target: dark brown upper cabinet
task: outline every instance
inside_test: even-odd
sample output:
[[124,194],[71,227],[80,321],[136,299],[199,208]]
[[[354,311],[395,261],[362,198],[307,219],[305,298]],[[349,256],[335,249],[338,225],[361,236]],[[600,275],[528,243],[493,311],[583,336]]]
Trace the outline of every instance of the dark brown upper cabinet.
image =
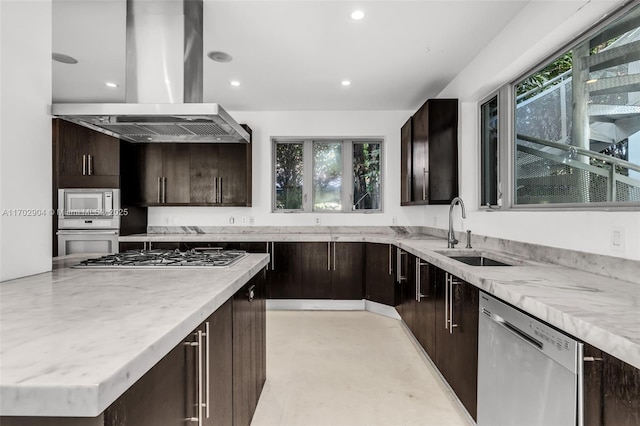
[[458,99],[429,99],[423,105],[401,129],[401,205],[448,204],[458,193]]
[[58,188],[120,188],[120,140],[112,137],[60,119],[54,119],[52,129],[54,180],[54,185]]
[[[252,144],[236,143],[151,143],[147,144],[128,144],[124,155],[128,158],[127,162],[134,173],[126,173],[127,179],[123,183],[123,198],[134,200],[137,204],[147,206],[169,205],[178,206],[251,206],[252,192],[251,188]],[[251,133],[250,129],[245,127]]]

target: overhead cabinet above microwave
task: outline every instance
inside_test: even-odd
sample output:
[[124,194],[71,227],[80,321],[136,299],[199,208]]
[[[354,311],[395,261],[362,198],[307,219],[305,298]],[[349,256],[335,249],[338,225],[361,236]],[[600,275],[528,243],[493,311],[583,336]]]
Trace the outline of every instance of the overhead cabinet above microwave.
[[58,187],[63,188],[118,188],[120,184],[120,141],[116,138],[91,130],[81,126],[58,119],[54,119],[52,132],[53,138],[54,169],[57,169]]
[[422,106],[405,124],[401,130],[401,205],[449,204],[458,194],[458,99],[429,99]]

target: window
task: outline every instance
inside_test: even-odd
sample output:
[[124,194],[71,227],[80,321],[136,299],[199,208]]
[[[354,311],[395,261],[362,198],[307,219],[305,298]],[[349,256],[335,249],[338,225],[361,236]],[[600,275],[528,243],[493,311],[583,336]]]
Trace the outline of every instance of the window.
[[274,139],[274,211],[285,212],[321,212],[382,211],[381,174],[382,142],[378,140],[338,140],[332,139],[294,140]]
[[513,127],[513,178],[512,205],[628,205],[640,203],[640,53],[640,7],[635,7],[591,36],[581,40],[571,48],[562,52],[534,72],[517,81],[512,87],[514,120]]
[[485,102],[481,104],[480,111],[481,113],[480,164],[481,206],[495,206],[499,204],[499,179],[498,160],[499,156],[498,145],[498,95],[495,95]]

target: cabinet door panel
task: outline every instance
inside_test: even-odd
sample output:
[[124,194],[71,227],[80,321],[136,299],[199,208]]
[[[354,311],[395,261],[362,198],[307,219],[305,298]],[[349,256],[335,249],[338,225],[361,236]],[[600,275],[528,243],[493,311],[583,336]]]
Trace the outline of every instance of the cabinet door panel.
[[178,203],[189,203],[190,199],[190,151],[188,145],[180,144],[162,144],[163,152],[163,175],[165,179],[165,201],[167,204]]
[[239,426],[249,425],[251,420],[251,407],[255,392],[255,388],[252,382],[252,359],[251,306],[247,296],[249,285],[247,284],[237,292],[233,299],[233,424]]
[[216,202],[216,180],[219,174],[218,167],[219,144],[206,144],[192,144],[190,153],[191,159],[190,182],[190,203],[203,203],[212,204]]
[[458,195],[458,179],[457,123],[458,113],[457,100],[441,99],[430,108],[429,119],[428,162],[429,178],[428,196],[430,204],[444,204],[449,202]]
[[187,366],[186,359],[193,354],[186,351],[193,351],[192,347],[187,347],[181,343],[168,354],[109,407],[104,411],[104,425],[109,426],[120,426],[124,424],[128,425],[145,426],[167,425],[184,426],[184,420],[187,415],[186,396]]
[[301,257],[300,243],[285,243],[277,242],[273,244],[273,250],[271,262],[271,267],[269,271],[269,298],[276,299],[298,299],[302,297],[301,288]]
[[391,306],[395,306],[398,300],[396,294],[399,287],[396,285],[395,276],[395,249],[393,245],[387,244],[367,243],[365,250],[365,295],[366,299]]
[[210,418],[203,418],[203,424],[207,426],[219,425],[224,426],[232,424],[233,412],[233,381],[232,377],[233,369],[232,316],[232,300],[229,300],[215,311],[209,319],[211,340],[209,345],[210,353],[210,362],[209,366],[210,376]]
[[412,161],[412,201],[426,202],[429,196],[428,189],[428,175],[431,171],[429,169],[429,152],[428,148],[429,138],[429,103],[427,102],[415,113],[413,123]]
[[458,325],[453,330],[453,350],[451,354],[455,367],[453,387],[456,394],[474,420],[476,419],[477,409],[477,376],[478,354],[478,314],[479,292],[477,288],[461,280],[459,284],[453,286],[453,322]]
[[333,299],[340,300],[359,300],[363,298],[364,251],[364,247],[362,243],[332,243],[332,274],[331,278],[332,292]]
[[143,181],[143,199],[146,204],[156,204],[160,202],[161,184],[159,180],[163,175],[163,154],[162,145],[158,144],[145,144],[144,147],[143,164],[144,164],[142,177]]
[[608,354],[603,352],[603,424],[606,426],[612,425],[619,426],[630,426],[640,424],[640,370]]
[[402,319],[413,333],[415,329],[416,302],[415,269],[415,256],[405,252],[400,256],[401,266],[401,273],[404,278],[402,285]]
[[419,284],[417,290],[420,294],[420,302],[416,303],[415,318],[416,337],[429,356],[433,359],[435,358],[435,289],[433,286],[434,280],[432,276],[434,267],[419,259],[415,260],[420,262]]
[[451,353],[453,346],[451,337],[448,328],[444,328],[446,324],[445,315],[448,311],[448,304],[446,304],[445,294],[447,290],[446,276],[443,270],[436,268],[435,276],[436,294],[436,320],[435,339],[436,355],[434,360],[438,369],[446,380],[451,384],[453,381],[453,373],[454,369],[453,360]]
[[306,299],[332,299],[332,287],[331,280],[332,276],[331,265],[330,243],[324,242],[310,242],[308,243],[300,243],[301,269],[301,298]]
[[221,180],[221,192],[222,198],[220,202],[227,205],[247,205],[247,167],[246,163],[247,153],[247,149],[251,149],[251,144],[224,144],[220,146],[220,159],[218,163],[219,176]]
[[412,117],[402,126],[401,131],[401,205],[411,202],[412,198]]
[[120,175],[120,140],[104,134],[92,131],[88,129],[91,132],[88,141],[88,145],[85,150],[88,155],[91,155],[91,176],[99,176]]

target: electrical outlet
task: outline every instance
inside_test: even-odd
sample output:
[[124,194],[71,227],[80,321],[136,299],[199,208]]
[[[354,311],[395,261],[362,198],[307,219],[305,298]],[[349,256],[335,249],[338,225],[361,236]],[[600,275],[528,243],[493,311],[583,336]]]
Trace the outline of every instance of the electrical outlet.
[[315,217],[315,225],[319,226],[321,222],[320,221],[320,217]]
[[165,225],[169,225],[170,223],[170,218],[167,216],[163,216],[163,224]]
[[397,218],[398,217],[394,216],[392,218],[392,225],[397,225]]
[[246,216],[242,216],[241,221],[244,226],[247,222],[247,218]]
[[233,224],[235,223],[235,219],[232,215],[229,219],[229,224]]

